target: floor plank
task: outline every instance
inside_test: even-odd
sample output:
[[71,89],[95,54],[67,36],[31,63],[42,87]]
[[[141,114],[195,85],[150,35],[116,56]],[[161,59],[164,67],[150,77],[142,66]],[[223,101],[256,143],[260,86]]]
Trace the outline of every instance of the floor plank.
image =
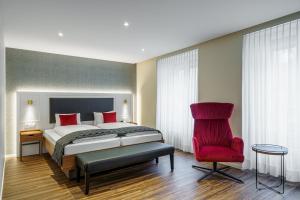
[[[158,165],[153,161],[115,171],[94,177],[91,183],[90,193],[88,196],[84,195],[84,190],[83,179],[79,184],[74,180],[69,181],[48,155],[24,157],[23,162],[15,158],[8,158],[6,161],[3,195],[3,199],[12,199],[16,200],[21,199],[62,199],[66,200],[71,199],[112,199],[117,200],[148,199],[169,200],[212,199],[222,199],[226,200],[231,199],[269,199],[275,200],[280,199],[300,199],[300,185],[291,183],[286,184],[286,191],[284,195],[280,195],[268,190],[257,191],[255,188],[255,177],[253,172],[234,169],[227,170],[232,174],[244,180],[245,184],[239,184],[217,176],[213,176],[200,182],[197,181],[204,173],[191,168],[191,164],[197,164],[191,154],[181,152],[177,151],[175,155],[175,171],[170,173],[169,157],[161,157]],[[277,180],[272,177],[264,177],[265,181],[270,184]]]

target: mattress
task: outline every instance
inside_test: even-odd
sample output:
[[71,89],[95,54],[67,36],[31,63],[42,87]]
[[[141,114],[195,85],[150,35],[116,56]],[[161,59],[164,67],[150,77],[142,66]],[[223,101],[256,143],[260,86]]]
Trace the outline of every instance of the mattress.
[[152,134],[147,134],[131,136],[122,137],[120,138],[121,144],[121,146],[125,146],[130,145],[144,143],[157,141],[161,141],[162,139],[162,135],[160,134],[154,133]]
[[[121,145],[120,142],[120,138],[111,138],[107,139],[96,139],[92,141],[86,141],[73,144],[68,144],[70,145],[65,146],[64,153],[64,155],[70,155],[87,152],[92,151],[105,149],[118,147]],[[53,129],[48,129],[50,130],[45,130],[44,135],[44,137],[48,139],[54,146],[56,142],[56,141],[60,139],[62,137],[56,133]]]

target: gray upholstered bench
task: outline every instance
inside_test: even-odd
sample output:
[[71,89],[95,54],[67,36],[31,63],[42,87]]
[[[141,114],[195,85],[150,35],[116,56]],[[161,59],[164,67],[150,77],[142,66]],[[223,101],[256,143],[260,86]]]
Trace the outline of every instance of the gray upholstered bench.
[[85,177],[85,194],[88,194],[89,192],[90,175],[101,172],[131,165],[147,161],[154,159],[156,159],[156,163],[158,163],[158,157],[168,155],[170,155],[171,171],[173,171],[174,167],[174,147],[170,145],[158,142],[153,142],[149,143],[139,144],[134,145],[102,150],[84,153],[78,154],[77,157],[77,181],[80,182],[80,174],[82,169]]

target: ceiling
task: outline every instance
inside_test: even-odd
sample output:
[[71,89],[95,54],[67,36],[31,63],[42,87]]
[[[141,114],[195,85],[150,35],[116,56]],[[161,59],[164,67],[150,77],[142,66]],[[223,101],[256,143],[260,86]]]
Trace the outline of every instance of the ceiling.
[[[69,55],[131,63],[135,63],[199,43],[217,37],[286,15],[300,10],[300,0],[225,0],[207,0],[25,0],[4,0],[4,23],[5,45],[9,47]],[[122,24],[126,21],[130,24],[127,28]],[[58,32],[62,32],[65,36],[59,37]]]

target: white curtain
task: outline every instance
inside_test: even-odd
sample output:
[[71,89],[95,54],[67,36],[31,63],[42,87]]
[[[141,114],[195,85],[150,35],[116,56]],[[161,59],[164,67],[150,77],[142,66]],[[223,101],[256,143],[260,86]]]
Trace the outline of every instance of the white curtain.
[[193,120],[190,109],[190,104],[197,102],[198,98],[198,83],[197,79],[198,73],[198,48],[184,53],[158,60],[157,65],[157,128],[163,133],[166,143],[174,145],[177,148],[187,152],[192,152]]
[[[267,143],[281,145],[288,147],[289,152],[285,159],[286,163],[286,176],[288,181],[300,181],[300,19],[245,35],[243,43],[243,137],[245,144],[245,155],[246,159],[244,167],[252,169],[255,168],[255,155],[251,149],[251,145],[258,143],[262,144]],[[280,175],[280,156],[259,156],[259,168],[260,172],[267,173],[276,176]]]

